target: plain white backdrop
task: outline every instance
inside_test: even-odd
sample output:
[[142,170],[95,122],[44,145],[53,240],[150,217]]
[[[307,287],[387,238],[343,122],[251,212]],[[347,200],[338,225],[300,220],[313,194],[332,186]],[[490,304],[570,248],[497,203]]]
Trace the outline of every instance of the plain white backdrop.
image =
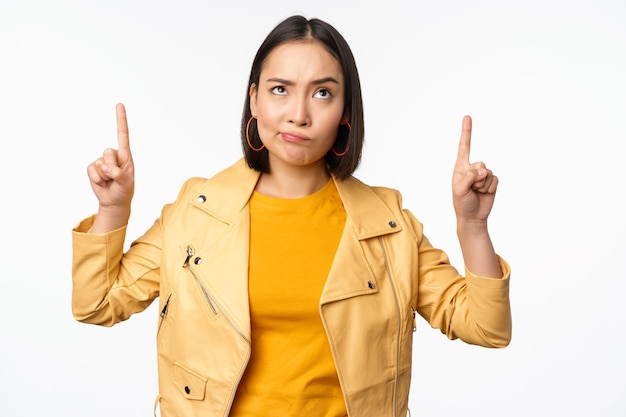
[[98,207],[87,180],[86,166],[106,148],[116,146],[115,103],[126,103],[137,176],[128,243],[149,227],[188,176],[210,176],[240,158],[239,123],[252,58],[263,38],[280,20],[294,13],[321,18],[336,26],[352,46],[361,75],[366,116],[366,147],[357,176],[368,183],[400,189],[406,206],[425,224],[425,234],[461,268],[449,185],[463,114],[474,116],[472,159],[485,161],[501,181],[490,225],[497,251],[512,264],[513,342],[504,350],[484,349],[449,340],[420,320],[414,342],[414,367],[410,405],[413,416],[625,416],[626,369],[624,260],[626,253],[625,191],[626,111],[626,4],[622,0],[440,1],[278,1],[206,2],[198,0],[156,1],[0,0],[0,245],[0,415],[9,417],[52,416],[150,416],[157,391],[155,340],[156,306],[110,329],[77,323],[71,316],[71,227]]

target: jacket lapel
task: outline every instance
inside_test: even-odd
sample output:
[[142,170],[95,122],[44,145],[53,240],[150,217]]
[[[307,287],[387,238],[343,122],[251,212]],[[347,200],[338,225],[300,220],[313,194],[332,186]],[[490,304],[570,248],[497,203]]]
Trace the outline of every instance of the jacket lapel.
[[401,231],[400,221],[396,217],[371,188],[355,178],[351,177],[344,181],[334,180],[347,214],[347,218],[343,233],[321,298],[321,304],[327,303],[360,295],[376,293],[377,289],[376,279],[385,269],[385,259],[380,256],[375,257],[370,255],[379,251],[365,250],[365,245],[378,245],[377,238],[384,235]]

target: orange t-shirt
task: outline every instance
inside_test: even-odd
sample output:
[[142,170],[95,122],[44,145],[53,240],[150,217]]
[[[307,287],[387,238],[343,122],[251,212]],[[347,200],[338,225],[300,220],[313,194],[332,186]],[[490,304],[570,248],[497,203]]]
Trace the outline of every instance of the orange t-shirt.
[[250,360],[237,392],[230,417],[275,416],[285,417],[292,416],[339,417],[347,415],[344,401],[327,337],[320,316],[319,301],[344,228],[346,214],[332,179],[318,192],[300,199],[281,199],[253,193],[250,202],[251,231],[250,240],[249,291],[251,317],[251,334],[252,352]]

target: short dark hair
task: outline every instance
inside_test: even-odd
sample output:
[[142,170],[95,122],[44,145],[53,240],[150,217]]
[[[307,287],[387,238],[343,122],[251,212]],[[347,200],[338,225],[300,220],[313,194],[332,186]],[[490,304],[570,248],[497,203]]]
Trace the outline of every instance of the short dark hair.
[[252,115],[250,109],[250,89],[253,84],[258,87],[261,70],[265,59],[276,47],[287,42],[310,39],[316,40],[322,43],[326,48],[338,61],[342,69],[345,82],[344,101],[344,113],[348,118],[351,128],[340,126],[334,146],[337,152],[342,152],[348,147],[347,151],[343,157],[336,156],[331,150],[325,157],[329,172],[339,179],[345,179],[354,173],[360,162],[364,139],[364,128],[363,107],[360,81],[354,57],[348,44],[342,35],[331,25],[317,18],[309,19],[299,15],[294,15],[282,21],[267,36],[259,48],[252,64],[241,121],[241,138],[244,155],[249,167],[261,172],[269,172],[269,157],[267,149],[256,151],[252,150],[248,144],[246,136],[247,128],[252,146],[261,147],[261,141],[258,135],[256,123],[250,123],[248,128],[248,122]]

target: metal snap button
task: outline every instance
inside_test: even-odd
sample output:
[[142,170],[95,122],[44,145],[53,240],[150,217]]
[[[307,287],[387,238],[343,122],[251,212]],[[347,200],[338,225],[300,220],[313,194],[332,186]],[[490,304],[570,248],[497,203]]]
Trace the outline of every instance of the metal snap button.
[[197,197],[197,201],[200,203],[202,203],[206,202],[206,196],[202,195],[201,195]]
[[392,221],[388,221],[390,222],[388,223],[391,228],[393,228],[397,227],[397,225],[395,221],[391,220]]

